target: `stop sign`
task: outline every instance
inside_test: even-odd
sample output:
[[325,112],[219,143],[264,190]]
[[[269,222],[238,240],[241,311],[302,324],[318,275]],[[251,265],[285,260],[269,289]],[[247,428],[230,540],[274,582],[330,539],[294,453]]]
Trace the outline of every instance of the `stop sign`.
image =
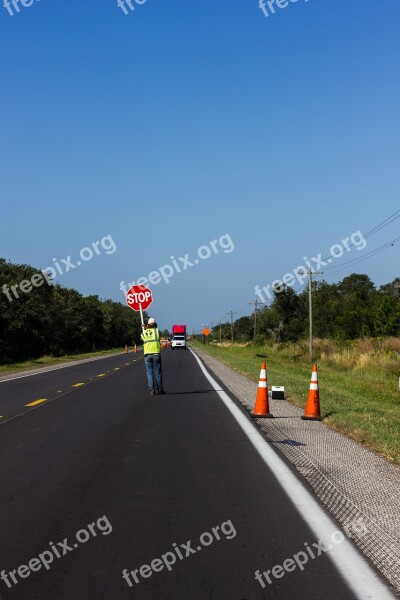
[[152,293],[150,289],[143,285],[133,285],[128,291],[126,297],[127,305],[135,311],[139,311],[140,309],[145,310],[150,306],[153,300]]

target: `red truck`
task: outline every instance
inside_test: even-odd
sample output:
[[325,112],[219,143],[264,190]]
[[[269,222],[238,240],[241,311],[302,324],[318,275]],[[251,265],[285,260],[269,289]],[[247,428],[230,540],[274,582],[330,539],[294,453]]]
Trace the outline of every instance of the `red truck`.
[[186,325],[178,325],[176,324],[172,326],[171,349],[180,348],[187,349],[186,338]]

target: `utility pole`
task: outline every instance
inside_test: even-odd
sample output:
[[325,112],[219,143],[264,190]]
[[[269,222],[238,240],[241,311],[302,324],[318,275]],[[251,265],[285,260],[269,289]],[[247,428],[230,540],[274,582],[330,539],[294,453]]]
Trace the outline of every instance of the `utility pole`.
[[220,317],[218,318],[219,324],[219,341],[221,345],[222,340],[221,331],[221,327],[222,317]]
[[231,340],[233,344],[233,315],[236,314],[235,312],[231,310],[226,314],[230,314],[231,316]]
[[307,270],[308,279],[309,297],[309,351],[310,361],[313,362],[313,337],[312,316],[312,275],[319,275],[324,273],[321,271],[316,272],[309,268]]
[[254,343],[256,340],[256,334],[257,316],[257,307],[266,303],[261,302],[257,299],[254,301],[248,303],[251,305],[255,305],[254,316]]

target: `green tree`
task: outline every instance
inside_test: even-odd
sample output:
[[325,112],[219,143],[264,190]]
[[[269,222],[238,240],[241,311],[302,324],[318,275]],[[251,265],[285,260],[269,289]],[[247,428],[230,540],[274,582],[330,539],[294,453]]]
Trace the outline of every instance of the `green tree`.
[[[47,352],[49,348],[49,341],[51,337],[51,309],[53,288],[43,279],[41,272],[28,265],[18,265],[8,262],[4,259],[0,259],[0,280],[2,293],[0,293],[0,362],[25,360],[32,357],[38,357]],[[17,296],[11,291],[11,286],[20,285],[22,281],[30,282],[34,276],[41,278],[42,282],[41,286],[37,287],[31,285],[31,290],[26,293],[22,292],[19,287],[14,289]]]
[[22,292],[19,287],[15,288],[17,296],[11,291],[11,286],[20,285],[23,280],[28,283],[34,276],[43,279],[41,272],[28,265],[17,265],[0,258],[0,335],[0,362],[20,361],[48,354],[59,356],[65,354],[111,348],[140,342],[141,325],[139,313],[134,313],[129,307],[110,300],[101,300],[95,295],[85,297],[76,290],[52,284],[44,280],[39,287],[31,286],[31,290],[26,293]]
[[248,316],[244,316],[234,321],[234,338],[236,341],[240,341],[244,342],[249,341],[253,339],[254,333],[254,319]]
[[257,320],[257,342],[267,339],[276,339],[279,334],[279,319],[275,309],[270,307],[266,307],[259,312]]
[[[335,337],[335,324],[340,306],[340,299],[337,285],[333,284],[329,284],[324,281],[313,283],[313,330],[316,337],[325,338]],[[308,301],[308,292],[303,292],[305,302]]]
[[385,336],[396,335],[399,333],[400,317],[400,312],[396,302],[392,297],[384,295],[377,308],[374,323],[374,327],[375,335],[380,336]]
[[291,287],[286,287],[279,293],[274,292],[275,296],[274,300],[272,304],[272,309],[276,314],[279,325],[278,326],[280,341],[296,341],[305,335],[307,324],[307,311],[305,306],[304,299],[298,296]]
[[352,274],[341,281],[337,286],[338,298],[338,302],[337,306],[338,310],[335,322],[334,333],[335,337],[342,337],[348,339],[355,339],[361,336],[363,326],[367,326],[372,331],[373,327],[375,308],[378,298],[378,294],[373,283],[367,275],[361,274]]

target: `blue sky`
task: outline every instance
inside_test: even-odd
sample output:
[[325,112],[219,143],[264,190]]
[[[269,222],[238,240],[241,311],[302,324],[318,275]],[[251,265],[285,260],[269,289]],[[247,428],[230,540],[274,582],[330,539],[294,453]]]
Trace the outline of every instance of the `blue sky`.
[[[12,16],[0,5],[0,32],[2,87],[0,121],[1,135],[0,188],[1,218],[0,257],[43,268],[69,256],[75,265],[81,249],[110,235],[117,250],[99,254],[57,278],[58,282],[87,294],[124,301],[119,282],[132,282],[187,254],[192,263],[198,248],[229,234],[235,250],[218,252],[170,278],[170,282],[151,285],[155,299],[151,311],[163,328],[182,321],[197,329],[234,309],[239,317],[250,312],[249,301],[255,300],[255,285],[266,286],[304,262],[301,257],[329,256],[330,247],[358,230],[364,234],[400,208],[400,36],[400,2],[393,0],[366,3],[361,0],[300,0],[265,17],[256,0],[148,0],[126,16],[113,0],[36,0]],[[378,286],[399,275],[399,244],[326,278],[332,283],[355,271],[368,274]],[[365,250],[350,249],[332,263],[338,270],[343,262],[357,258],[399,235],[398,220],[369,238]]]

